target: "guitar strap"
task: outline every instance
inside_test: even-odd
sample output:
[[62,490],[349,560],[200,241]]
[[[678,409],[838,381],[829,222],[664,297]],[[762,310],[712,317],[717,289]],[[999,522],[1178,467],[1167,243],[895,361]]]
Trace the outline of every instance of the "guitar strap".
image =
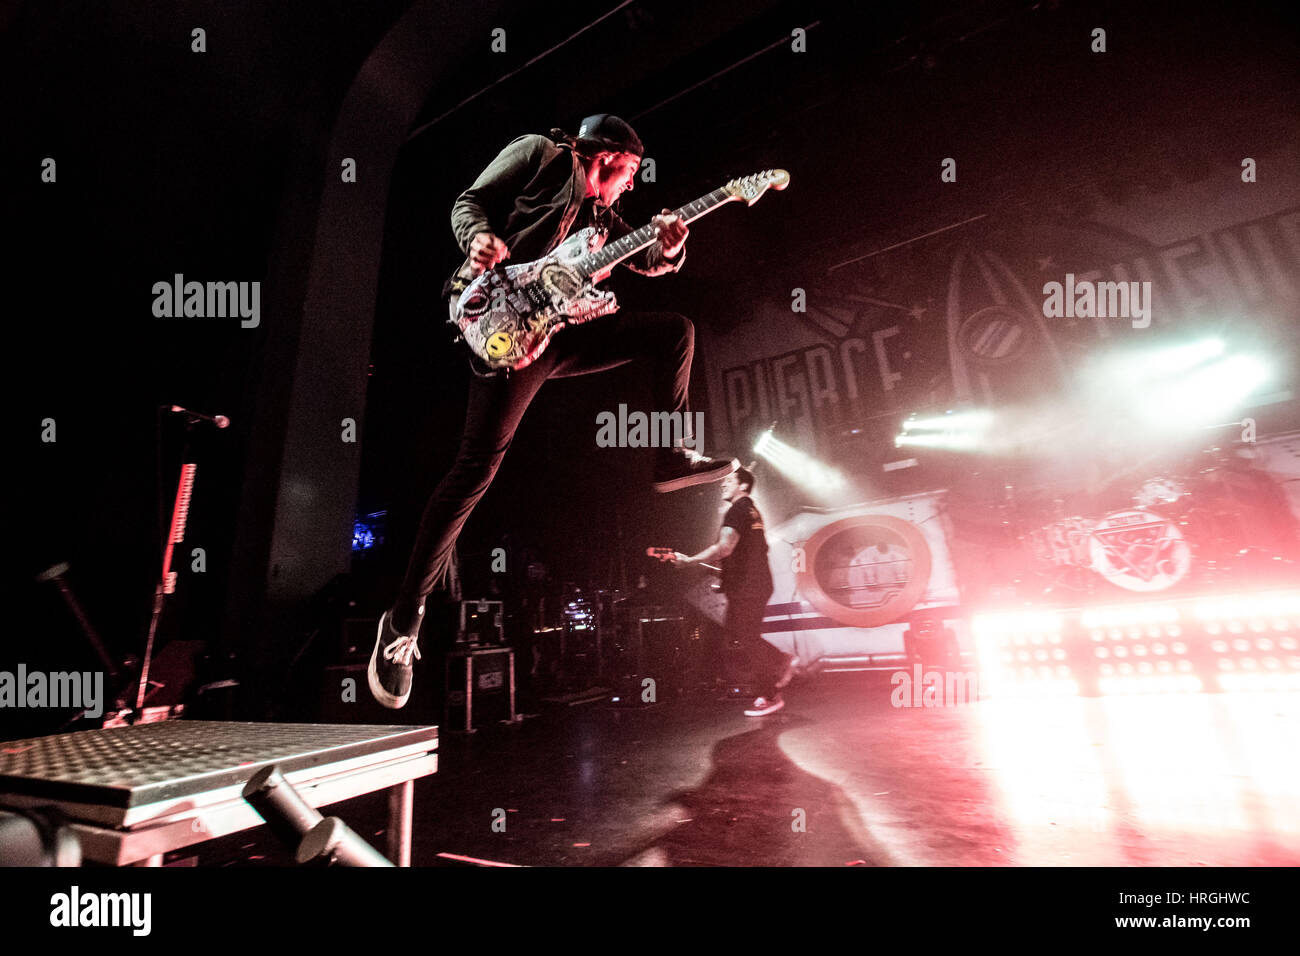
[[[468,356],[468,362],[472,373],[479,378],[494,378],[502,376],[502,370],[492,369],[469,349],[464,349]],[[460,298],[460,291],[453,291],[447,300],[448,304],[449,316],[448,324],[454,330],[456,326],[456,308]]]
[[570,153],[573,171],[570,183],[570,191],[565,210],[556,233],[546,251],[548,253],[554,250],[568,235],[573,225],[584,199],[585,190],[581,188],[584,178],[581,164],[576,152],[565,145],[561,149],[568,149]]
[[[576,151],[565,144],[556,144],[558,148],[569,152],[572,169],[569,191],[564,212],[556,232],[544,253],[549,254],[566,238],[571,230],[583,203],[585,190],[582,188],[584,181],[582,166]],[[457,271],[444,285],[441,297],[449,301],[450,313],[454,317],[455,304],[460,295],[476,277],[471,265],[470,260],[467,256]]]

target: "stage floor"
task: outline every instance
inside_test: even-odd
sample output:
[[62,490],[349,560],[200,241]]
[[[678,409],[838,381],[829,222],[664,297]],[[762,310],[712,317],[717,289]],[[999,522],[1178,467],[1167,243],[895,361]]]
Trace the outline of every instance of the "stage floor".
[[[445,864],[448,854],[519,865],[987,866],[1251,866],[1300,864],[1300,693],[1168,694],[1124,698],[998,701],[934,708],[895,708],[882,675],[825,675],[791,686],[785,711],[760,720],[743,717],[740,703],[703,697],[632,711],[597,704],[555,709],[515,727],[493,727],[470,737],[442,736],[440,773],[416,787],[413,866]],[[363,796],[334,810],[377,845],[386,810],[382,800]],[[200,863],[278,862],[279,854],[263,835],[255,846],[226,846],[227,859],[201,858]]]

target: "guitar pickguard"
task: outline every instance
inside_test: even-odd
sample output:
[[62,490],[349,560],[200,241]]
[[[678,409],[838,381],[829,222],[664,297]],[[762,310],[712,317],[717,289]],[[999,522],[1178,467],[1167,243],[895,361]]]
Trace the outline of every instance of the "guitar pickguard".
[[478,277],[451,306],[451,322],[457,326],[470,349],[493,369],[522,369],[531,364],[546,348],[551,336],[569,324],[579,324],[618,310],[614,293],[598,289],[570,264],[576,257],[600,247],[601,236],[589,227],[572,235],[549,256],[527,263],[494,269]]

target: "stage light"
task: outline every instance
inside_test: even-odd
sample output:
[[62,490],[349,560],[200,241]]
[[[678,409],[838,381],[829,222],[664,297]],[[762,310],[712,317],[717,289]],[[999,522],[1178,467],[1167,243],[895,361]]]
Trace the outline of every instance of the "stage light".
[[1164,426],[1195,426],[1215,422],[1235,411],[1247,397],[1271,378],[1271,371],[1263,361],[1248,355],[1235,355],[1215,362],[1172,383],[1166,384],[1139,396],[1141,417],[1150,424]]
[[354,522],[351,550],[355,552],[372,550],[384,543],[384,528],[386,517],[386,511],[379,511],[357,518]]
[[1142,389],[1159,382],[1169,382],[1225,354],[1225,343],[1217,337],[1177,344],[1101,354],[1090,365],[1090,373],[1098,387],[1108,391]]
[[967,451],[989,447],[985,434],[996,418],[992,411],[981,409],[950,411],[941,416],[918,418],[914,415],[903,422],[901,433],[895,437],[895,446],[912,445],[946,450]]
[[1131,377],[1152,378],[1185,372],[1223,354],[1225,350],[1225,344],[1219,338],[1210,338],[1194,342],[1149,351],[1128,357],[1125,362],[1125,370]]
[[[1095,678],[1092,687],[1103,695],[1196,693],[1203,690],[1268,691],[1300,688],[1300,644],[1292,633],[1278,632],[1276,620],[1290,624],[1293,613],[1300,625],[1300,590],[1257,594],[1209,596],[1195,600],[1138,602],[1065,611],[1022,609],[984,612],[974,615],[971,622],[982,673],[982,685],[991,696],[1053,696],[1079,692],[1066,663],[1071,657]],[[1203,673],[1215,673],[1214,680],[1206,682]],[[1055,674],[1047,664],[1059,666]]]
[[1188,429],[1220,423],[1236,417],[1275,375],[1266,356],[1236,353],[1219,338],[1209,338],[1165,347],[1104,356],[1090,366],[1090,403],[1100,418],[1131,417],[1134,424],[1150,429]]
[[834,497],[848,488],[849,484],[840,472],[776,438],[770,429],[760,437],[754,448],[755,452],[793,483],[822,498]]
[[969,451],[982,447],[985,443],[980,435],[970,432],[943,433],[904,434],[895,437],[895,447],[910,446],[917,446],[959,451]]
[[995,417],[992,411],[983,409],[977,409],[958,412],[950,411],[941,416],[919,419],[911,417],[903,423],[903,431],[924,430],[966,431],[983,430],[991,425]]

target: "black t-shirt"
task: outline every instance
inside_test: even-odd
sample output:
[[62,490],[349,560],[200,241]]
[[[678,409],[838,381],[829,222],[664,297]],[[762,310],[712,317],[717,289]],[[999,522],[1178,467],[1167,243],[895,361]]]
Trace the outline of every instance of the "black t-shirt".
[[734,500],[724,518],[722,526],[734,528],[740,536],[736,549],[720,563],[722,570],[722,591],[729,594],[741,593],[768,596],[772,593],[773,583],[767,555],[768,548],[763,520],[751,498],[747,496]]

